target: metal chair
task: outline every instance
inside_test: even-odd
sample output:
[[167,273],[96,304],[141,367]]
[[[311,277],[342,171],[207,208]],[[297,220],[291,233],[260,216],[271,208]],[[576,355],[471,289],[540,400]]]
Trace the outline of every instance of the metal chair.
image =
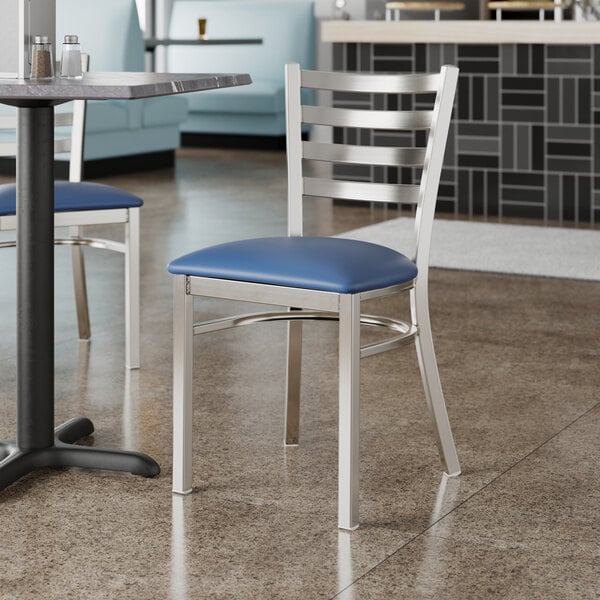
[[[428,265],[431,233],[439,181],[458,74],[457,68],[445,65],[437,75],[379,75],[301,71],[298,63],[286,66],[289,237],[250,239],[206,248],[173,260],[168,268],[174,276],[174,413],[173,492],[185,494],[192,490],[192,393],[193,335],[264,321],[288,320],[288,361],[285,445],[297,445],[299,437],[300,375],[303,319],[339,320],[339,449],[338,524],[341,529],[354,530],[359,524],[359,359],[415,342],[427,402],[434,424],[439,449],[445,472],[452,477],[461,473],[446,410],[434,352],[428,305]],[[373,243],[337,238],[302,237],[302,196],[307,196],[416,205],[416,249],[411,258]],[[362,110],[301,105],[300,88],[370,94],[436,94],[433,110],[401,111]],[[301,141],[301,123],[371,129],[429,131],[426,147],[371,147]],[[420,185],[398,185],[303,177],[302,163],[309,160],[351,164],[391,165],[423,168]],[[193,297],[203,296],[283,306],[286,310],[235,316],[197,324],[193,322]],[[409,322],[361,313],[361,301],[403,292],[410,293],[411,315]],[[390,339],[360,347],[360,324],[389,328],[395,333]]]
[[[71,127],[70,137],[55,140],[55,153],[70,152],[69,181],[56,181],[55,186],[55,227],[69,227],[69,238],[55,238],[55,244],[70,245],[72,249],[72,261],[79,339],[88,341],[91,337],[84,261],[82,247],[87,246],[115,251],[125,254],[125,290],[126,368],[135,369],[140,367],[139,280],[139,244],[140,236],[139,211],[144,202],[139,197],[118,188],[96,183],[82,182],[82,172],[86,101],[74,101],[72,112],[55,114],[55,127]],[[16,184],[0,184],[0,231],[16,231],[17,214],[16,199]],[[123,243],[108,239],[89,238],[82,235],[82,227],[103,224],[124,224],[125,234]],[[12,116],[0,116],[0,129],[16,130],[19,114]],[[16,141],[0,143],[0,156],[16,156]],[[16,240],[0,242],[0,248],[16,246]],[[84,55],[84,66],[87,71],[87,61]]]

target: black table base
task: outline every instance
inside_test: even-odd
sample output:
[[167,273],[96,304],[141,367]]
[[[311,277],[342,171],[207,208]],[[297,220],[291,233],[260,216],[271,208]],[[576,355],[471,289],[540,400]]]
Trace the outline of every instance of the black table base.
[[160,471],[159,465],[151,458],[141,453],[74,445],[75,442],[93,433],[94,427],[89,419],[81,417],[71,419],[54,430],[53,445],[39,449],[20,449],[14,441],[0,441],[0,491],[37,468],[65,467],[74,467],[109,470],[126,472],[146,477],[155,477]]
[[54,430],[54,193],[53,170],[54,140],[54,105],[60,102],[32,98],[17,102],[19,119],[17,167],[17,440],[0,442],[0,490],[37,468],[44,467],[77,467],[123,471],[148,477],[156,476],[160,470],[158,464],[151,458],[139,453],[72,445],[76,441],[92,433],[94,429],[91,420],[84,418],[74,418]]

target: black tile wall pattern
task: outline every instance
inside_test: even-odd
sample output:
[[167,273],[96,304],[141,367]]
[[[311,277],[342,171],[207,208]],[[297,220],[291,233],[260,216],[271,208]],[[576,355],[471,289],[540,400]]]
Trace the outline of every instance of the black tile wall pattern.
[[577,188],[576,198],[578,202],[578,212],[577,219],[581,222],[589,222],[591,219],[591,177],[587,176],[577,176],[577,182],[578,190]]
[[[435,72],[444,64],[456,64],[460,70],[455,106],[440,185],[437,210],[459,214],[534,218],[559,223],[564,221],[593,222],[600,219],[600,43],[596,45],[484,44],[333,44],[334,70],[373,72]],[[399,132],[340,132],[336,130],[335,139],[351,143],[405,146],[424,143],[423,135],[411,137]],[[429,97],[388,96],[374,95],[361,103],[360,108],[415,110],[427,109],[431,101]],[[382,182],[411,183],[417,175],[415,168],[370,168],[370,177]],[[359,106],[354,98],[340,98],[333,101],[340,106]],[[360,169],[360,176],[365,177],[366,170]]]

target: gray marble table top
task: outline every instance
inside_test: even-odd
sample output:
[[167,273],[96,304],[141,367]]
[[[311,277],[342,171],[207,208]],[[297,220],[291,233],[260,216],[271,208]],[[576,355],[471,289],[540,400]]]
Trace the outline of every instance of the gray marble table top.
[[91,72],[79,80],[57,78],[46,81],[38,81],[15,79],[0,79],[0,102],[26,100],[54,101],[79,99],[84,100],[137,99],[244,85],[253,83],[248,74],[218,74],[212,73],[194,74],[125,72]]

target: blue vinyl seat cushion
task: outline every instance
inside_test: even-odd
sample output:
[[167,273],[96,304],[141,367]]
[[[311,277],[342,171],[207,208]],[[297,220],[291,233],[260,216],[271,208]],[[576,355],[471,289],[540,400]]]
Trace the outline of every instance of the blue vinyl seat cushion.
[[[142,206],[143,202],[139,197],[118,188],[98,183],[57,181],[55,185],[55,212],[63,212],[89,210],[102,210],[124,208],[133,208]],[[5,184],[0,186],[0,216],[14,215],[16,211],[16,184]]]
[[367,242],[337,238],[313,237],[275,237],[245,240],[222,244],[202,249],[173,260],[168,267],[170,273],[268,284],[341,293],[358,293],[412,281],[417,275],[417,268],[413,261],[392,249]]

